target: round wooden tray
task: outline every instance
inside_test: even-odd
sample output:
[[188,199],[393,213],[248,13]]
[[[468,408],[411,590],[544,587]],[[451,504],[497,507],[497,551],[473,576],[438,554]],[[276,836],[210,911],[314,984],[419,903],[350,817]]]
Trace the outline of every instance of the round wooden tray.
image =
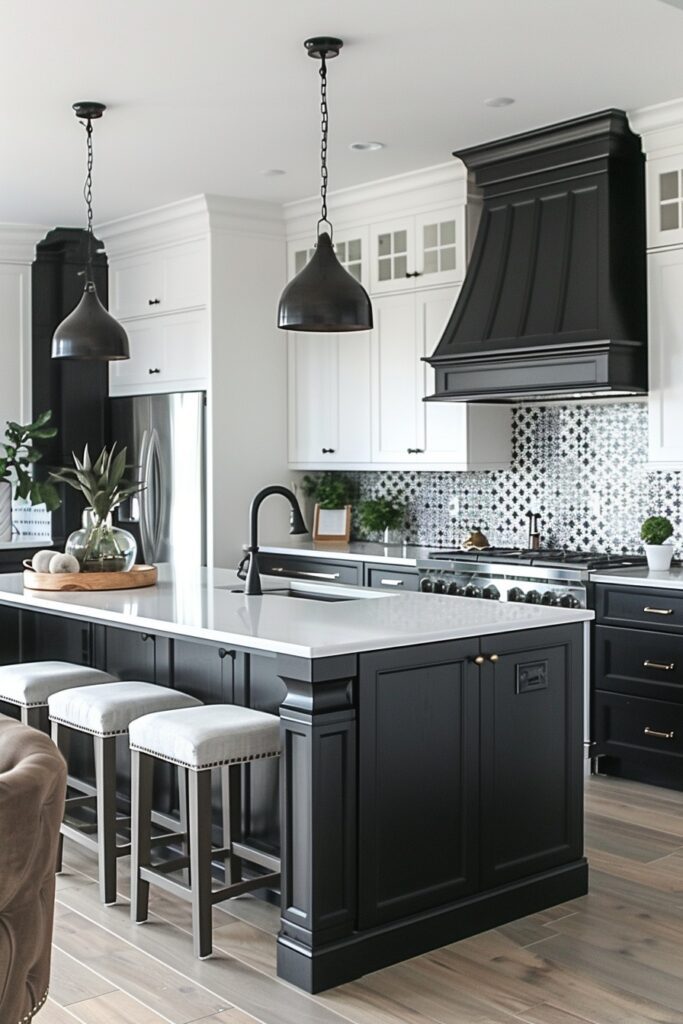
[[24,588],[34,590],[73,592],[116,590],[132,589],[152,586],[157,583],[158,573],[156,566],[136,565],[128,572],[40,573],[26,567],[23,576]]

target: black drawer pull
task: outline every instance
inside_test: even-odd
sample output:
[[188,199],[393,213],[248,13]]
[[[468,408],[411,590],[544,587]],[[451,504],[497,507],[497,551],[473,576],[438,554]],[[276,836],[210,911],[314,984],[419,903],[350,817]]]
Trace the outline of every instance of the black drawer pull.
[[663,739],[670,740],[674,740],[674,731],[666,732],[658,731],[653,729],[648,726],[644,728],[644,735],[650,736]]
[[160,368],[149,368],[148,370],[148,374],[151,375],[157,375],[161,373],[161,372]]
[[643,610],[646,613],[660,615],[668,616],[673,614],[673,609],[662,609],[654,608],[649,606],[645,606]]
[[422,454],[424,453],[424,449],[418,448],[407,448],[407,453],[410,454]]
[[148,299],[148,304],[149,306],[156,305],[160,304],[161,300],[158,298],[154,298],[152,299]]
[[322,448],[321,450],[322,454],[333,454],[335,453],[335,449],[333,448]]
[[673,671],[675,668],[675,663],[671,662],[667,663],[663,663],[650,660],[651,659],[646,659],[643,663],[643,668],[651,668],[666,671]]

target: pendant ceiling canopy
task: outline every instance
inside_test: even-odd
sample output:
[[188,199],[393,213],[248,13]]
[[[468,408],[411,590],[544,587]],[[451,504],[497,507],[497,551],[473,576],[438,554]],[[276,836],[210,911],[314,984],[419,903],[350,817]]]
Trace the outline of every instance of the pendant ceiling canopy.
[[[320,332],[344,332],[369,330],[373,327],[372,307],[368,294],[360,283],[340,264],[333,247],[333,229],[327,213],[327,191],[328,183],[327,154],[328,144],[327,59],[338,56],[343,44],[341,40],[328,37],[315,37],[303,43],[310,56],[320,61],[321,102],[321,215],[317,227],[317,241],[314,254],[309,262],[286,286],[280,299],[278,314],[278,327],[286,330]],[[330,230],[321,230],[325,224]]]
[[92,135],[92,120],[100,118],[106,108],[104,104],[93,102],[81,102],[73,105],[73,109],[86,130],[87,146],[87,171],[84,190],[87,212],[87,258],[84,270],[84,292],[77,306],[56,329],[52,341],[52,357],[58,359],[109,361],[129,359],[129,347],[127,335],[122,325],[108,313],[98,297],[93,272],[94,241],[93,236],[92,181],[93,156]]

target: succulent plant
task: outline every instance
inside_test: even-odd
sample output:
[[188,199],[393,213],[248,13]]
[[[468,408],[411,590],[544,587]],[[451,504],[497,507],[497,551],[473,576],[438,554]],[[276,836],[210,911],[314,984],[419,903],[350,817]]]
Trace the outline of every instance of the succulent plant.
[[124,473],[129,466],[126,461],[128,450],[124,447],[115,455],[116,443],[108,450],[105,446],[93,464],[91,460],[87,444],[81,460],[72,452],[74,468],[65,467],[52,473],[50,478],[56,482],[64,483],[83,494],[88,505],[93,511],[98,520],[103,521],[126,498],[144,489],[144,484],[124,478]]

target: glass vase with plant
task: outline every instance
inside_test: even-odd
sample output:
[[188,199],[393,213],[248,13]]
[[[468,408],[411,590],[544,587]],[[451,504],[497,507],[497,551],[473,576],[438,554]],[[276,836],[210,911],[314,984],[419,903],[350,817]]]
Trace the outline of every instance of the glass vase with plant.
[[73,453],[74,468],[66,467],[54,472],[51,478],[56,482],[65,483],[84,495],[88,507],[84,510],[82,528],[67,538],[66,553],[74,555],[79,561],[82,571],[112,572],[129,571],[134,565],[137,552],[136,540],[129,532],[113,526],[112,513],[123,500],[141,491],[143,484],[125,478],[124,474],[127,468],[127,448],[115,454],[116,444],[109,449],[103,448],[96,460],[92,463],[87,444],[81,460]]
[[649,568],[654,571],[664,571],[669,569],[673,555],[673,544],[667,543],[674,533],[673,525],[668,518],[661,516],[653,516],[646,519],[641,526],[641,538],[644,543]]
[[400,538],[394,540],[392,534],[401,530],[405,523],[406,505],[395,498],[385,497],[374,498],[361,502],[359,510],[360,522],[363,529],[371,534],[381,533],[384,544],[400,543]]
[[12,534],[12,498],[28,500],[32,505],[44,504],[49,512],[59,508],[61,501],[55,486],[49,481],[35,480],[31,470],[43,456],[36,442],[56,437],[57,429],[50,424],[52,413],[48,410],[40,415],[30,424],[22,425],[12,421],[7,421],[4,441],[0,446],[4,453],[0,455],[0,541],[10,541]]

